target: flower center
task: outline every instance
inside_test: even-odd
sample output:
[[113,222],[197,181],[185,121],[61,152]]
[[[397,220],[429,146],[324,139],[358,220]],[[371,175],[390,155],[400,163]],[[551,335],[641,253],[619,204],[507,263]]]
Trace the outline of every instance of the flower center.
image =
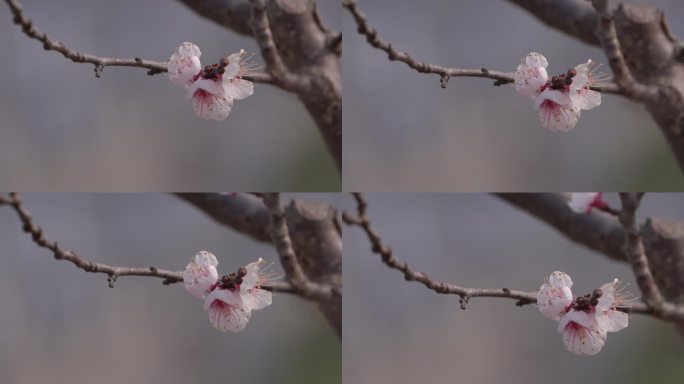
[[570,308],[579,311],[592,312],[594,308],[598,305],[598,300],[602,295],[602,289],[595,289],[591,294],[587,294],[583,296],[578,297],[571,303]]
[[573,68],[570,68],[565,74],[557,75],[559,76],[554,76],[547,82],[546,86],[553,90],[566,90],[569,85],[572,84],[573,78],[577,75],[577,71]]
[[243,267],[239,268],[237,272],[230,273],[229,275],[225,275],[220,278],[215,285],[211,287],[212,291],[217,288],[232,290],[238,290],[243,281],[243,277],[247,275],[247,270]]
[[205,66],[202,71],[197,76],[205,79],[220,80],[220,75],[225,74],[225,69],[229,64],[229,60],[226,58],[222,58],[219,62],[214,64],[210,66]]

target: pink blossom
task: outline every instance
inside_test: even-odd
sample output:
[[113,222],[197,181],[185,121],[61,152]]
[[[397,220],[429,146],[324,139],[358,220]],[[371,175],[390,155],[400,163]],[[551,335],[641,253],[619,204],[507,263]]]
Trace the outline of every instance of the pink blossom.
[[219,277],[216,267],[219,263],[214,255],[205,251],[199,251],[183,272],[184,286],[191,295],[204,300],[204,308],[207,312],[212,326],[222,331],[240,332],[245,328],[251,317],[252,310],[258,310],[264,308],[272,303],[272,293],[262,288],[270,282],[274,275],[264,271],[265,261],[261,258],[232,273]]
[[548,82],[548,75],[546,69],[548,66],[548,61],[544,56],[535,52],[528,54],[518,66],[514,74],[514,86],[519,93],[534,99],[538,96],[540,89]]
[[253,310],[261,309],[271,304],[272,302],[272,293],[260,288],[269,282],[269,275],[264,274],[262,271],[265,261],[261,257],[258,261],[248,264],[245,268],[247,272],[240,287],[241,298],[245,305]]
[[581,193],[575,192],[570,194],[570,198],[568,202],[569,207],[576,213],[591,213],[592,208],[596,208],[601,209],[607,207],[607,203],[602,200],[602,192],[587,192]]
[[537,306],[541,313],[554,320],[558,321],[565,312],[565,310],[571,303],[573,299],[571,288],[573,283],[570,277],[563,272],[555,271],[548,278],[540,288],[537,293]]
[[238,291],[229,289],[215,289],[205,298],[204,308],[208,313],[210,322],[214,328],[224,332],[228,331],[239,332],[243,330],[247,325],[251,317],[251,309],[244,304]]
[[604,345],[607,337],[607,332],[600,327],[594,315],[586,312],[571,310],[560,319],[558,329],[562,334],[564,343],[567,349],[572,352],[579,355],[584,354],[593,355],[599,352]]
[[624,307],[626,302],[625,297],[617,293],[618,280],[605,284],[591,293],[583,296],[573,297],[571,290],[572,282],[569,276],[565,273],[556,271],[550,275],[546,282],[542,285],[537,293],[537,306],[541,313],[554,320],[559,321],[558,330],[562,335],[566,348],[577,355],[585,354],[592,355],[598,353],[606,342],[608,332],[616,332],[628,326],[628,315],[616,309],[620,307]]
[[626,297],[620,295],[617,288],[620,283],[617,278],[613,282],[605,284],[601,287],[602,295],[599,299],[595,309],[596,313],[596,318],[600,327],[609,332],[616,332],[628,327],[628,315],[625,313],[617,310],[618,307],[624,306]]
[[184,87],[187,89],[192,82],[195,76],[200,72],[201,68],[200,60],[201,52],[197,46],[189,42],[184,42],[176,49],[170,58],[167,65],[169,78],[173,83]]
[[199,48],[193,44],[186,42],[181,45],[172,55],[168,63],[169,76],[171,81],[187,90],[189,99],[191,99],[196,115],[204,119],[220,121],[228,117],[232,109],[234,100],[243,99],[253,94],[253,83],[243,78],[252,67],[244,61],[245,54],[243,50],[222,59],[218,63],[202,68],[199,58],[201,54]]
[[572,130],[578,122],[582,110],[589,110],[601,104],[601,94],[589,88],[598,80],[594,75],[592,68],[593,63],[590,59],[587,63],[579,65],[563,74],[549,78],[547,72],[548,62],[544,56],[533,51],[525,57],[514,73],[514,85],[517,92],[524,96],[534,99],[534,107],[543,126],[551,130],[566,132]]
[[212,253],[205,251],[199,251],[187,266],[183,272],[183,283],[186,290],[192,295],[201,299],[204,299],[218,279],[218,273],[216,267],[219,264],[216,258]]

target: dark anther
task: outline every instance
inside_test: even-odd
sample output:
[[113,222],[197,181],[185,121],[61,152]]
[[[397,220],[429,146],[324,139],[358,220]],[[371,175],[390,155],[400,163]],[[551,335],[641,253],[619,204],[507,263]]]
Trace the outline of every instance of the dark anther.
[[559,77],[557,76],[553,76],[551,80],[554,84],[559,82]]
[[243,280],[243,278],[239,276],[235,278],[235,283],[238,284],[242,284]]
[[246,276],[247,272],[246,268],[242,267],[240,269],[239,267],[237,274],[239,277],[243,277]]
[[204,70],[205,72],[206,73],[210,73],[211,71],[211,66],[205,66]]
[[567,85],[573,84],[572,83],[573,80],[572,77],[567,77],[564,82]]
[[586,299],[583,297],[578,297],[576,300],[577,305],[579,305],[580,306],[585,304],[586,303]]
[[594,298],[600,298],[602,295],[602,290],[599,288],[598,288],[594,290],[592,295],[593,295]]
[[598,304],[598,299],[594,297],[594,298],[591,299],[590,304],[593,306],[597,306]]
[[222,67],[218,69],[218,73],[220,74],[224,74],[225,73],[225,69],[226,68]]
[[567,76],[571,78],[576,76],[577,74],[577,73],[576,69],[572,68],[567,71]]
[[226,57],[220,59],[219,64],[221,67],[225,67],[228,66],[229,62],[228,58],[224,58]]

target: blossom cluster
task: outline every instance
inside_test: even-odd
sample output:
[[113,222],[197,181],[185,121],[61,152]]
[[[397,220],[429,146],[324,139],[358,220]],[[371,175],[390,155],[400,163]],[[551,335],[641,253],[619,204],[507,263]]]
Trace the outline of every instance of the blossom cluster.
[[221,59],[218,63],[208,66],[202,67],[200,60],[201,51],[194,43],[184,42],[174,51],[167,64],[169,79],[175,84],[181,86],[187,90],[187,97],[191,99],[196,115],[203,119],[220,121],[228,117],[232,109],[234,100],[243,99],[253,94],[253,83],[242,78],[249,72],[250,65],[244,62],[246,54],[244,50]]
[[514,73],[514,85],[517,92],[534,100],[534,107],[543,126],[553,131],[561,131],[566,132],[572,130],[578,122],[582,110],[589,110],[601,104],[601,93],[590,89],[598,80],[593,70],[593,64],[591,60],[570,69],[564,74],[549,78],[547,71],[548,63],[547,59],[539,53],[532,52],[525,57]]
[[219,277],[217,269],[218,261],[212,253],[205,251],[199,251],[183,271],[183,281],[185,288],[191,295],[204,300],[204,308],[208,313],[210,321],[213,327],[222,331],[240,332],[245,328],[251,317],[251,312],[266,307],[272,303],[272,293],[261,288],[268,283],[270,276],[263,272],[264,260],[260,259],[245,266],[234,273]]
[[601,350],[606,341],[608,332],[617,332],[628,326],[628,318],[627,314],[616,309],[624,306],[626,298],[618,289],[619,282],[616,278],[613,282],[605,284],[591,293],[583,296],[574,297],[571,288],[573,283],[569,275],[562,272],[556,271],[551,274],[541,286],[537,294],[537,306],[541,313],[545,316],[559,322],[558,330],[562,335],[566,348],[572,352],[579,355],[583,354],[594,355]]

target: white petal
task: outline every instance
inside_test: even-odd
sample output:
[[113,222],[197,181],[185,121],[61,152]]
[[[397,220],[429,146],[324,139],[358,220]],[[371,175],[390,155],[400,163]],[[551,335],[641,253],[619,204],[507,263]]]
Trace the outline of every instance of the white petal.
[[587,213],[591,205],[599,195],[599,192],[579,193],[575,192],[570,194],[570,199],[568,203],[569,207],[576,213]]
[[200,251],[194,256],[195,262],[196,264],[202,267],[207,267],[212,266],[216,267],[218,264],[217,258],[211,253],[207,251]]
[[563,340],[567,349],[576,354],[580,355],[582,354],[593,355],[599,352],[605,343],[606,339],[606,333],[592,328],[582,326],[573,322],[567,324],[562,331]]
[[220,121],[226,119],[232,110],[233,99],[228,97],[214,95],[202,90],[198,90],[192,97],[192,101],[195,112],[198,117],[208,120],[213,120]]
[[222,289],[218,288],[215,289],[207,295],[204,304],[204,310],[208,310],[210,306],[216,301],[220,301],[226,304],[232,305],[236,305],[240,306],[243,304],[241,297],[239,293],[228,289]]
[[544,68],[544,69],[548,67],[548,62],[546,58],[542,54],[535,52],[531,52],[526,56],[524,60],[526,65],[530,67],[539,67]]
[[223,84],[217,80],[207,79],[198,79],[191,84],[188,89],[188,98],[192,98],[198,90],[202,90],[208,93],[218,96],[225,96],[225,90]]
[[233,78],[241,74],[241,61],[245,54],[245,50],[241,50],[240,52],[229,55],[227,58],[229,62],[228,66],[225,69],[223,76],[229,78]]
[[554,90],[548,88],[541,92],[535,100],[535,109],[539,109],[544,102],[548,100],[560,105],[565,106],[573,106],[572,100],[568,91],[564,91]]
[[569,275],[563,272],[559,271],[554,271],[549,277],[549,283],[554,287],[558,288],[563,287],[572,288],[573,283]]
[[199,57],[201,56],[201,52],[198,46],[190,42],[185,42],[181,44],[177,50],[178,54],[183,57],[193,57],[191,56]]
[[260,270],[266,262],[260,258],[258,260],[249,264],[245,266],[247,273],[243,278],[243,282],[240,287],[248,290],[258,285],[261,278],[260,275]]
[[514,85],[517,92],[522,95],[533,98],[539,93],[541,88],[545,85],[548,79],[548,75],[544,67],[530,67],[523,63],[519,65],[517,69],[514,73]]
[[252,82],[242,79],[236,78],[224,81],[225,91],[227,95],[235,99],[240,100],[252,95],[254,90]]
[[570,311],[563,315],[559,322],[558,331],[561,332],[565,329],[568,324],[573,322],[585,327],[588,327],[594,329],[599,329],[598,323],[594,315],[583,311],[570,310]]
[[615,279],[611,282],[605,284],[600,287],[602,294],[598,301],[596,308],[597,311],[604,311],[609,310],[614,308],[616,304],[616,288],[619,283],[619,279]]
[[189,263],[183,272],[183,281],[185,289],[192,295],[201,299],[205,298],[211,287],[218,280],[218,273],[216,269],[217,261],[214,255],[205,251],[200,251],[195,255],[194,260]]
[[589,110],[595,108],[601,104],[601,93],[587,88],[583,88],[572,93],[572,101],[574,105],[578,108],[582,110]]
[[251,316],[251,312],[245,307],[238,305],[233,305],[227,304],[219,300],[215,300],[208,308],[208,316],[213,327],[224,332],[228,331],[235,332],[241,332],[247,325]]
[[201,71],[201,64],[199,58],[201,53],[198,47],[191,43],[185,42],[173,53],[168,62],[167,65],[169,79],[174,83],[185,87],[189,86],[191,80]]
[[562,272],[556,271],[550,275],[547,283],[542,284],[537,294],[537,306],[540,312],[545,316],[558,321],[564,313],[566,308],[571,304],[573,299],[571,289],[572,281],[568,275]]
[[246,290],[242,295],[242,299],[246,307],[250,308],[252,310],[257,310],[262,309],[272,304],[272,293],[268,291],[257,288]]
[[628,325],[628,315],[623,312],[615,310],[607,310],[609,311],[597,312],[596,315],[596,319],[601,330],[608,332],[617,332],[627,327]]
[[580,110],[572,107],[573,106],[564,106],[556,103],[550,100],[545,100],[539,105],[538,112],[539,120],[544,127],[553,131],[567,132],[573,129],[577,123],[580,117]]
[[583,63],[576,66],[575,69],[577,72],[570,86],[571,90],[577,90],[586,86],[589,85],[589,81],[590,69],[593,63],[590,59],[585,63]]

